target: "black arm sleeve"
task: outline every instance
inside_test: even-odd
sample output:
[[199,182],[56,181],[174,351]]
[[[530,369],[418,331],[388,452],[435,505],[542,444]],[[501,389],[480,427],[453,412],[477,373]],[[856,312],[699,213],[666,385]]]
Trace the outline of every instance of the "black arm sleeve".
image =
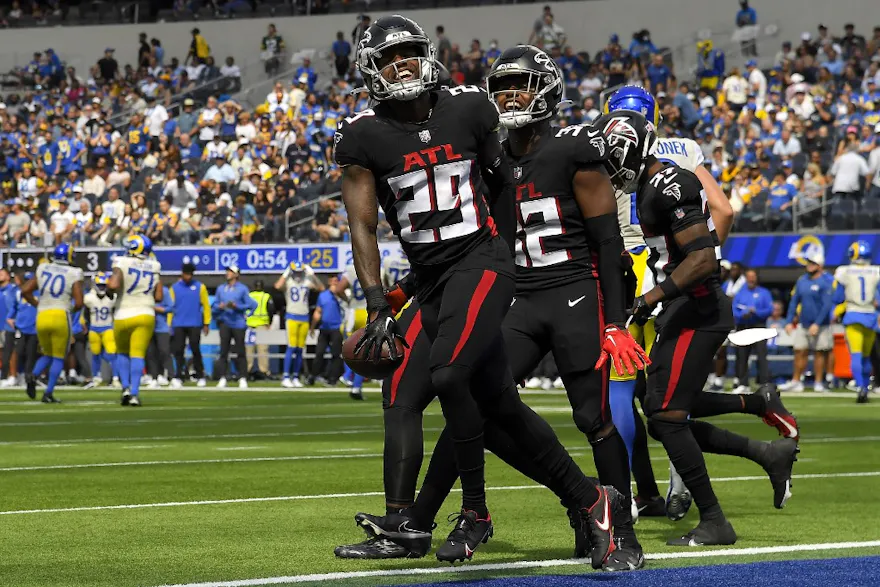
[[624,262],[622,256],[624,249],[618,221],[616,214],[604,214],[599,216],[584,219],[586,231],[591,241],[591,245],[597,253],[598,261],[597,269],[603,298],[603,305],[606,323],[624,326],[626,319],[626,311],[625,304],[627,293]]

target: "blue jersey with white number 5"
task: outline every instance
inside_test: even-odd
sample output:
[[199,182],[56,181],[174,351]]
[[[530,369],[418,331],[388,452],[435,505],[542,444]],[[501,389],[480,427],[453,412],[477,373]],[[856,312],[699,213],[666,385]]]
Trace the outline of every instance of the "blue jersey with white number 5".
[[155,316],[155,304],[154,293],[156,286],[160,284],[161,266],[155,259],[144,259],[128,256],[119,256],[113,259],[113,268],[122,271],[123,285],[116,306],[115,319],[121,320],[144,315]]
[[38,311],[50,310],[62,310],[69,312],[71,306],[72,290],[75,283],[83,280],[83,272],[79,268],[63,264],[51,262],[39,265],[36,271],[36,275],[39,297]]

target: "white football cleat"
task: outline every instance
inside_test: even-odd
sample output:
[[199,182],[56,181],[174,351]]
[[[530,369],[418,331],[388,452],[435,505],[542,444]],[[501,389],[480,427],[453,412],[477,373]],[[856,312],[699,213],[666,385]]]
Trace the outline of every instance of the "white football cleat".
[[281,383],[281,386],[285,388],[292,388],[294,387],[293,383],[289,377],[284,377]]
[[823,383],[819,382],[818,382],[814,384],[813,391],[817,393],[824,393],[828,390],[827,389]]
[[244,389],[248,388],[248,383],[246,378],[239,378],[238,382],[238,386],[240,389]]
[[179,389],[183,387],[183,383],[181,379],[177,378],[173,378],[170,383],[171,387],[175,389]]
[[157,381],[160,386],[167,386],[169,385],[169,381],[164,375],[160,375],[157,377]]
[[741,394],[739,395],[747,394],[751,393],[751,389],[748,386],[744,385],[738,385],[733,391],[734,394]]
[[15,383],[15,377],[10,376],[0,382],[0,387],[5,388],[11,387],[16,384]]
[[552,381],[547,377],[541,379],[541,389],[546,390],[550,390],[552,387]]
[[556,389],[564,389],[564,383],[561,377],[557,377],[554,381],[552,386]]
[[218,381],[216,385],[217,388],[225,388],[227,384],[227,380],[224,376],[218,380]]
[[199,378],[197,382],[197,387],[204,387],[206,386],[206,382],[205,378]]
[[300,381],[298,377],[294,377],[292,380],[292,387],[297,388],[303,388],[304,384]]
[[159,386],[158,381],[154,379],[155,380],[150,380],[147,385],[148,390],[149,389],[157,389]]
[[672,463],[669,463],[670,473],[670,478],[665,506],[666,514],[670,520],[677,521],[685,517],[692,503],[692,497]]
[[537,377],[532,377],[525,382],[525,387],[529,389],[535,389],[540,388],[541,384],[541,379]]

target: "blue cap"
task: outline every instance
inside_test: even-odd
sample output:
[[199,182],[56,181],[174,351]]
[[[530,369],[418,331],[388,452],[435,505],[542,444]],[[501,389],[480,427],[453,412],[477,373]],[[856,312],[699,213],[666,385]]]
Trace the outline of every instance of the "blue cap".
[[747,61],[745,65],[747,67],[757,67],[757,61],[753,59],[751,59]]
[[110,47],[106,48],[105,49],[105,53],[108,52],[115,52],[115,49],[113,48],[108,48]]
[[25,280],[29,280],[34,278],[34,276],[33,272],[29,271],[24,273],[24,278]]
[[615,33],[610,36],[610,43],[616,43],[619,41],[619,37],[618,34]]

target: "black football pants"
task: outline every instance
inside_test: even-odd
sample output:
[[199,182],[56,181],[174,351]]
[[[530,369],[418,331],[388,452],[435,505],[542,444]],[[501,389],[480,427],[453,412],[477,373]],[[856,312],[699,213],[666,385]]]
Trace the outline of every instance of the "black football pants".
[[174,373],[170,349],[170,343],[171,334],[167,333],[154,333],[149,348],[147,359],[147,371],[154,379],[160,375],[167,373],[169,377],[173,377]]
[[200,379],[204,377],[204,369],[200,347],[200,340],[202,328],[197,326],[193,327],[189,327],[175,326],[173,336],[172,347],[176,364],[176,377],[181,380],[185,381],[186,368],[185,353],[186,345],[188,340],[192,354],[193,360],[193,366],[196,378]]
[[247,370],[245,346],[244,342],[246,329],[244,328],[232,328],[224,324],[219,324],[220,345],[219,354],[215,366],[213,375],[217,379],[223,378],[227,375],[229,356],[232,343],[235,345],[236,359],[236,366],[239,378],[247,377]]

